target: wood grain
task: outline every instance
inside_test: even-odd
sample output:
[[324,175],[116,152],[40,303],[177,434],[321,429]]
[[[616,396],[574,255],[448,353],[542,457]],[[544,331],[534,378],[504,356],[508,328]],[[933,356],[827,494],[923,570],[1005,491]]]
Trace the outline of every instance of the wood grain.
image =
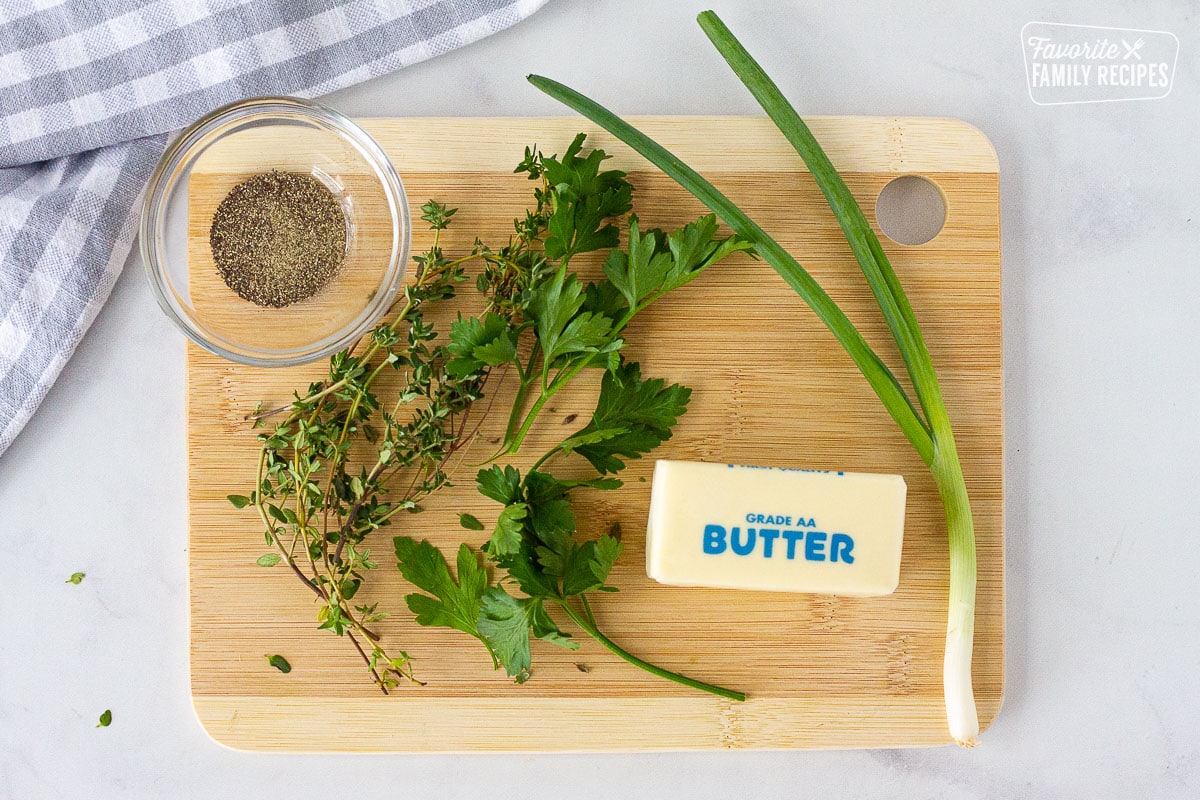
[[[360,595],[398,613],[380,627],[390,647],[408,650],[425,685],[379,696],[349,644],[315,628],[313,599],[286,571],[253,564],[265,547],[253,514],[233,509],[224,498],[252,486],[257,449],[247,416],[260,400],[269,408],[324,372],[321,364],[275,371],[241,367],[189,346],[188,361],[191,683],[197,715],[213,738],[237,749],[410,751],[884,747],[947,744],[940,683],[948,580],[945,528],[934,482],[836,341],[768,265],[739,257],[664,299],[631,327],[629,353],[647,372],[694,387],[692,404],[673,437],[655,456],[903,474],[910,486],[900,587],[888,598],[849,598],[665,587],[645,578],[643,544],[652,460],[632,463],[621,492],[579,495],[580,530],[592,535],[620,523],[627,549],[612,578],[621,591],[596,602],[600,625],[630,650],[664,666],[749,693],[744,705],[713,698],[643,674],[588,641],[575,653],[535,642],[533,679],[519,687],[493,671],[480,644],[456,632],[417,628],[403,608],[404,583],[392,567],[390,533],[370,543],[382,567]],[[980,132],[961,122],[941,119],[816,118],[811,125],[871,218],[880,188],[899,174],[919,173],[936,182],[946,196],[947,218],[943,233],[919,248],[884,242],[926,332],[956,430],[976,519],[979,577],[974,676],[981,720],[987,726],[1000,707],[1003,685],[1004,600],[1003,435],[998,174],[993,149]],[[681,224],[703,211],[692,198],[638,157],[580,119],[365,120],[398,167],[414,208],[431,196],[461,209],[443,244],[449,254],[468,250],[475,235],[502,241],[528,202],[530,183],[510,172],[528,142],[561,152],[576,131],[589,131],[631,175],[642,220],[666,227]],[[657,118],[637,118],[637,124],[703,171],[794,254],[830,292],[886,360],[899,367],[898,355],[852,256],[813,181],[769,122],[755,118]],[[393,529],[451,548],[462,538],[485,539],[456,525],[456,512],[471,511],[489,524],[499,509],[472,490],[470,468],[462,467],[459,483]],[[598,382],[593,376],[556,398],[526,447],[535,454],[589,415]],[[220,192],[221,165],[211,159],[192,194]],[[502,424],[495,421],[463,461],[478,461]],[[284,653],[295,668],[286,677],[266,665],[264,653]],[[192,235],[206,234],[207,221],[196,215]],[[416,230],[413,251],[427,246],[428,235]],[[501,387],[497,402],[502,408],[511,387]]]

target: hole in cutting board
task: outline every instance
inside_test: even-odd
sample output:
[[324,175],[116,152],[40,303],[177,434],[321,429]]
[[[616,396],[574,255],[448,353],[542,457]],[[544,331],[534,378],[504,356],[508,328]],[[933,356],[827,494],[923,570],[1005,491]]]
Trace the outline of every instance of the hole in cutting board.
[[937,236],[943,229],[946,217],[945,199],[939,187],[929,179],[916,175],[906,175],[894,179],[884,186],[876,202],[876,219],[883,233],[897,243],[912,246],[925,244]]

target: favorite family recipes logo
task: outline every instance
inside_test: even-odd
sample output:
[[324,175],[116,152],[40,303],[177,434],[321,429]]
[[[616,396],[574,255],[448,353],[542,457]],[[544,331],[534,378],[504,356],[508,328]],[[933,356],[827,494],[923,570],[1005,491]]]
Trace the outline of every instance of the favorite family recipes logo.
[[1171,32],[1038,22],[1029,22],[1022,28],[1021,37],[1030,96],[1035,104],[1049,105],[1163,98],[1170,92],[1179,48],[1179,39]]

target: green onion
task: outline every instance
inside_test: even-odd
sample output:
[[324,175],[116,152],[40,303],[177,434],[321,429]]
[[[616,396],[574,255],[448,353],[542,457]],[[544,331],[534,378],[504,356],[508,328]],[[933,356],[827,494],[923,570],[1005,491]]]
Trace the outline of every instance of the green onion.
[[944,690],[949,730],[956,742],[969,747],[978,743],[978,721],[971,680],[976,574],[974,531],[968,495],[950,423],[932,362],[910,303],[879,242],[857,202],[806,125],[770,79],[714,13],[708,11],[698,17],[706,34],[805,162],[837,218],[895,340],[916,393],[920,412],[891,372],[833,300],[790,254],[708,181],[660,145],[600,105],[568,87],[541,76],[528,76],[535,86],[612,133],[693,194],[739,234],[753,241],[757,252],[795,289],[842,345],[933,474],[947,519],[950,561],[949,613],[944,661]]

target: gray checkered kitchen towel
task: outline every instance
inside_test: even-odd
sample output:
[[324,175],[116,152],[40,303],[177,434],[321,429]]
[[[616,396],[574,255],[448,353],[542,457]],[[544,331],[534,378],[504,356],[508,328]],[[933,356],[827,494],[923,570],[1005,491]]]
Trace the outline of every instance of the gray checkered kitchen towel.
[[512,25],[537,10],[544,0],[103,0],[0,0],[0,455],[6,450],[43,398],[108,295],[133,243],[142,190],[170,134],[224,103],[251,96],[285,94],[313,97],[439,55]]

